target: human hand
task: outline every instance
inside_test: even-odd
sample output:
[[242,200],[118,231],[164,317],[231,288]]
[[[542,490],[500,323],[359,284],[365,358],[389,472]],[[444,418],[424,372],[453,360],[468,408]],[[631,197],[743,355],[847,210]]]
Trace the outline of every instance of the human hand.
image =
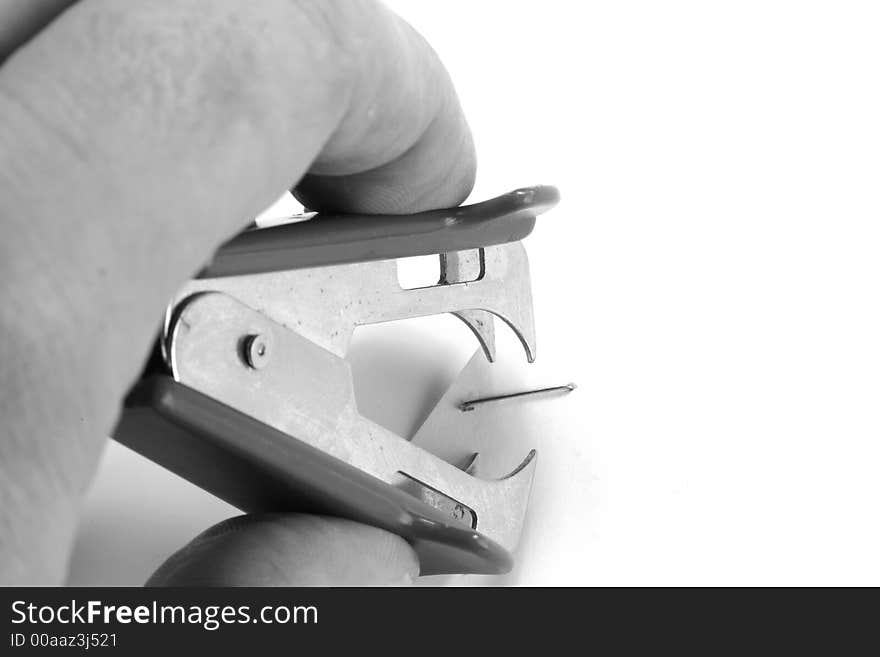
[[[406,24],[374,1],[264,0],[247,4],[230,0],[157,0],[144,4],[109,0],[6,0],[0,7],[0,215],[5,233],[0,250],[0,579],[9,584],[57,584],[63,582],[83,492],[94,474],[100,451],[117,417],[123,396],[141,370],[166,300],[228,239],[288,187],[311,209],[369,213],[406,213],[459,204],[471,190],[475,167],[472,141],[448,76],[428,45]],[[415,554],[399,536],[347,521],[290,514],[242,517],[216,526],[172,557],[150,580],[156,584],[284,584],[400,583],[419,572]]]

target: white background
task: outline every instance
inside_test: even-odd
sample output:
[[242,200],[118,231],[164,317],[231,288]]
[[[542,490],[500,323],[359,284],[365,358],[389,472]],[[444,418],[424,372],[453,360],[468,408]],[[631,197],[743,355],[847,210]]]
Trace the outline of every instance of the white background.
[[[481,167],[473,201],[536,182],[559,185],[564,202],[541,220],[528,241],[538,326],[538,363],[528,367],[516,353],[510,386],[576,381],[580,388],[565,399],[532,404],[533,417],[517,440],[540,449],[535,495],[516,571],[503,581],[535,584],[880,584],[878,505],[880,501],[880,315],[878,303],[880,228],[880,18],[873,2],[487,2],[399,0],[390,4],[427,36],[451,71],[476,136]],[[166,555],[233,510],[115,444],[111,444],[84,511],[83,528],[72,565],[71,583],[140,584]],[[354,359],[365,411],[390,425],[409,426],[464,363],[475,344],[452,317],[359,333]],[[401,385],[387,385],[389,371]]]

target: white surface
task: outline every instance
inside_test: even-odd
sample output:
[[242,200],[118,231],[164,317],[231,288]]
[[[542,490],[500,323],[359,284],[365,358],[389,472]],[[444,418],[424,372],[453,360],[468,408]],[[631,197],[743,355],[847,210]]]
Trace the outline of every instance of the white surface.
[[[880,183],[880,18],[872,2],[438,2],[430,0],[390,3],[429,38],[452,72],[477,137],[481,166],[475,200],[539,181],[557,184],[564,203],[543,219],[529,241],[538,324],[538,364],[521,368],[523,379],[579,383],[578,391],[537,419],[532,441],[541,450],[536,496],[515,582],[534,584],[880,584],[878,513],[880,452],[880,315],[878,311]],[[84,531],[71,569],[73,583],[140,583],[165,555],[230,510],[113,444],[85,510]],[[418,327],[405,347],[403,399],[383,385],[371,412],[409,427],[414,419],[395,419],[436,397],[473,346],[465,329],[450,322]],[[385,339],[379,331],[361,344],[360,376]]]

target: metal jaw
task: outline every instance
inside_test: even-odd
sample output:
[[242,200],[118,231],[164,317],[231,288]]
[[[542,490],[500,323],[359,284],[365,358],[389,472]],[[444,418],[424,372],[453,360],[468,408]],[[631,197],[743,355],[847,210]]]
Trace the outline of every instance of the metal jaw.
[[[504,477],[489,479],[476,477],[475,452],[450,457],[449,448],[426,449],[445,431],[458,445],[469,421],[436,409],[424,425],[435,439],[410,442],[359,414],[349,364],[344,358],[356,326],[450,312],[470,326],[489,361],[494,360],[493,315],[501,318],[518,336],[530,362],[535,358],[535,338],[527,256],[519,241],[440,253],[441,277],[436,285],[414,289],[400,288],[395,259],[197,278],[185,285],[170,303],[160,341],[161,351],[172,380],[144,382],[133,392],[114,437],[245,510],[310,510],[333,513],[387,528],[409,538],[420,555],[423,573],[504,572],[512,565],[510,554],[518,542],[535,468],[534,450]],[[177,435],[178,447],[159,445],[156,435]],[[153,426],[152,438],[138,437],[146,425]],[[222,265],[240,264],[236,253]],[[437,409],[450,406],[445,397]]]
[[441,282],[435,286],[405,290],[399,286],[396,259],[230,277],[192,280],[178,293],[169,308],[165,328],[167,357],[167,337],[171,335],[170,326],[180,302],[194,294],[207,291],[224,292],[278,323],[339,356],[345,356],[352,334],[357,326],[450,312],[463,320],[476,335],[489,360],[494,361],[494,326],[490,316],[494,314],[506,322],[521,340],[529,362],[535,359],[535,334],[527,255],[520,242],[442,255],[441,260]]

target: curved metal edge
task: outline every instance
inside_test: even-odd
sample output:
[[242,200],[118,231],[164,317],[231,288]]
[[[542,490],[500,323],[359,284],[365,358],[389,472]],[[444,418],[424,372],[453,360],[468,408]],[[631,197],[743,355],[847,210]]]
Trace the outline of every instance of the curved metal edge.
[[487,311],[476,309],[471,309],[450,313],[463,322],[476,338],[488,362],[495,362],[496,358],[494,324],[492,321],[493,314]]

